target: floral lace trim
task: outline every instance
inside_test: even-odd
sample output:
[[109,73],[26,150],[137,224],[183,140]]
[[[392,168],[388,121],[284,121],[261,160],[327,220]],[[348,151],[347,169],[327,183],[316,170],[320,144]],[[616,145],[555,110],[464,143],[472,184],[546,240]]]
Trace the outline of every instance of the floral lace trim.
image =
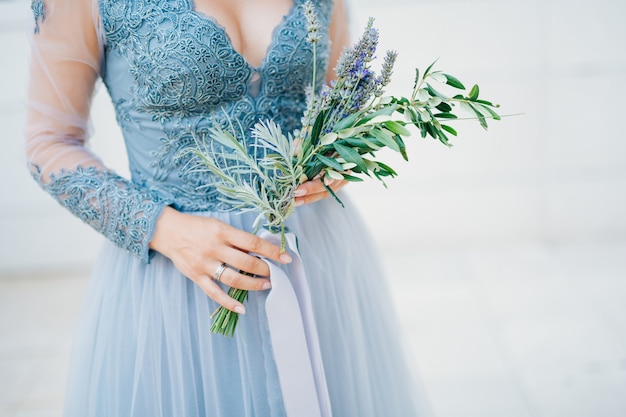
[[113,172],[101,170],[94,167],[79,167],[74,170],[63,170],[57,175],[50,175],[50,182],[44,184],[35,173],[34,176],[44,190],[75,215],[120,247],[127,250],[147,263],[149,262],[149,250],[148,245],[153,235],[156,221],[167,202],[159,197],[152,195]]
[[43,0],[33,0],[31,4],[31,9],[33,13],[35,22],[34,33],[39,33],[39,24],[45,20],[46,14],[46,9],[45,4]]

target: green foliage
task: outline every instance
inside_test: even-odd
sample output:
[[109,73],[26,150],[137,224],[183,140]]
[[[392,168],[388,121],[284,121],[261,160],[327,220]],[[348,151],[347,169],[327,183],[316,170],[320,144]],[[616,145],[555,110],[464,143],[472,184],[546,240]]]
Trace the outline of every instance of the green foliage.
[[[393,168],[377,160],[377,152],[385,147],[399,153],[408,161],[404,139],[412,135],[407,126],[414,126],[423,138],[431,137],[450,147],[449,135],[457,137],[457,130],[449,124],[460,118],[456,110],[462,110],[487,130],[489,119],[500,120],[495,110],[498,106],[489,101],[479,98],[480,90],[476,84],[467,92],[462,82],[452,75],[434,70],[435,61],[421,74],[416,68],[412,94],[408,97],[384,96],[381,86],[368,90],[360,84],[363,79],[349,80],[350,72],[339,73],[335,84],[327,89],[325,98],[320,95],[313,95],[304,114],[305,123],[300,130],[285,135],[272,120],[256,123],[251,133],[237,132],[231,122],[230,129],[212,128],[209,142],[199,141],[190,152],[195,156],[196,165],[191,170],[210,171],[217,180],[213,185],[221,194],[220,199],[235,210],[258,212],[256,227],[263,226],[281,233],[281,251],[285,250],[285,221],[294,210],[296,188],[305,181],[316,179],[331,180],[362,181],[364,177],[376,178],[386,186],[385,179],[398,175]],[[239,316],[223,307],[218,310],[211,331],[232,337]],[[358,87],[368,92],[371,97],[356,109],[344,114],[356,101]],[[246,300],[247,292],[231,289],[229,294],[240,301]],[[440,86],[463,91],[452,96],[443,93]],[[388,53],[387,73],[389,77],[395,55]],[[340,200],[324,181],[327,191],[342,205]],[[264,149],[263,157],[258,157],[252,150]],[[343,59],[343,67],[349,67],[351,60]],[[359,62],[369,72],[369,62]],[[352,51],[347,51],[342,58],[349,55]],[[356,58],[364,54],[353,54]]]

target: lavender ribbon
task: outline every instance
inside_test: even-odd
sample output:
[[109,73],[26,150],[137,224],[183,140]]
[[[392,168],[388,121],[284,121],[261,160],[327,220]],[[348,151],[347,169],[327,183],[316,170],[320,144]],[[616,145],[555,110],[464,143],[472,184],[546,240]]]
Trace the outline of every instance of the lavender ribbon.
[[[322,362],[318,336],[314,319],[308,282],[298,250],[295,235],[287,233],[287,246],[293,260],[291,264],[282,268],[269,262],[272,287],[266,301],[266,309],[272,346],[276,364],[287,417],[332,417],[329,395]],[[280,244],[280,237],[265,230],[259,236],[276,244]]]

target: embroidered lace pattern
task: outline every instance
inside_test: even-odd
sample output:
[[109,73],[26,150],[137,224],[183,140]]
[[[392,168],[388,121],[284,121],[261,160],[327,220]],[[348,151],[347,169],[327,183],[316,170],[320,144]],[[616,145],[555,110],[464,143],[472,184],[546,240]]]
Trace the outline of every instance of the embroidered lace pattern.
[[96,230],[100,232],[117,245],[128,250],[147,263],[149,259],[148,244],[152,237],[156,220],[165,204],[160,198],[153,196],[119,176],[109,171],[104,171],[91,167],[87,168],[79,167],[74,171],[63,171],[57,175],[51,175],[50,181],[46,184],[40,183],[47,192],[54,196],[56,200],[71,212]]
[[35,22],[34,33],[39,33],[39,24],[43,22],[45,18],[45,4],[43,0],[33,0],[31,3],[31,9],[33,13]]
[[[143,0],[125,1],[101,0],[100,6],[108,59],[125,58],[132,81],[129,91],[115,99],[118,121],[128,135],[142,123],[136,117],[148,115],[151,121],[160,125],[163,135],[158,137],[159,148],[151,153],[150,172],[145,169],[133,170],[134,181],[147,185],[172,202],[174,207],[188,211],[227,209],[219,200],[215,188],[205,186],[212,182],[211,174],[187,171],[190,157],[184,150],[207,137],[209,129],[215,122],[225,126],[233,121],[241,131],[246,132],[259,120],[272,118],[287,132],[297,128],[306,103],[305,89],[312,79],[312,50],[306,39],[306,25],[300,5],[304,0],[296,0],[292,8],[275,30],[265,58],[260,67],[253,67],[234,49],[224,28],[211,18],[195,12],[191,0],[174,2]],[[329,44],[327,38],[318,45],[318,86],[323,82]],[[319,4],[320,19],[327,24],[330,18],[330,4]],[[115,95],[116,86],[108,82],[108,88]]]

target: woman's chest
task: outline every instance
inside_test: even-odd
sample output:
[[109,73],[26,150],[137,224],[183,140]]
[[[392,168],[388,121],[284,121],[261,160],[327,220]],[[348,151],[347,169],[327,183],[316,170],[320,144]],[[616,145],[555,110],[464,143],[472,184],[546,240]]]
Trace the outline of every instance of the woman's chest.
[[[271,31],[271,35],[259,65],[253,65],[235,47],[225,28],[212,18],[196,11],[191,0],[100,0],[100,15],[105,45],[105,71],[115,68],[118,73],[113,78],[127,77],[131,95],[138,110],[190,114],[208,111],[215,106],[234,101],[243,96],[286,95],[295,88],[300,93],[311,81],[311,69],[313,65],[312,46],[306,42],[307,33],[306,20],[298,0]],[[328,22],[330,4],[319,4],[320,20]],[[326,35],[318,47],[318,57],[323,56],[328,47],[329,40]],[[115,83],[108,86],[114,94],[117,87]],[[324,71],[318,67],[318,74]]]

